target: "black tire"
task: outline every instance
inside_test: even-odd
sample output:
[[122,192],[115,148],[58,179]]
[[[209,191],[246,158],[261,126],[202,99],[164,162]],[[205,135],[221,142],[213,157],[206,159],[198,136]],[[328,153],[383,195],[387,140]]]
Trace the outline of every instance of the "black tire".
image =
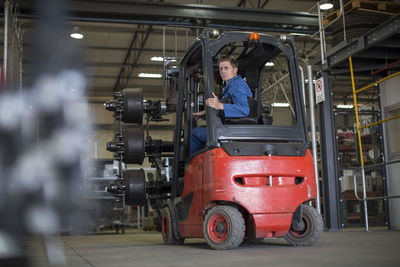
[[142,165],[145,157],[145,148],[144,133],[142,128],[131,128],[129,129],[124,129],[123,132],[124,146],[122,162],[129,164],[135,164]]
[[123,177],[125,180],[125,204],[130,205],[136,205],[141,206],[145,205],[146,201],[146,188],[145,173],[143,169],[138,169],[140,170],[127,170],[123,172]]
[[143,118],[144,107],[143,106],[143,93],[141,88],[130,88],[122,90],[122,94],[123,108],[121,112],[121,121],[127,123],[131,123],[142,124]]
[[304,230],[300,231],[296,231],[291,228],[286,235],[285,238],[291,245],[296,246],[309,246],[313,245],[317,241],[318,241],[322,233],[323,229],[323,222],[321,216],[316,209],[308,205],[302,205],[302,219],[305,225]]
[[179,245],[183,244],[185,239],[183,238],[176,239],[174,236],[173,230],[173,226],[171,213],[169,207],[165,207],[167,208],[162,209],[161,214],[162,220],[161,227],[161,231],[164,243],[167,245]]
[[203,229],[204,235],[208,245],[212,248],[217,250],[221,250],[232,249],[237,248],[243,241],[245,233],[245,223],[242,214],[236,208],[229,206],[217,206],[211,209],[210,209],[205,217],[203,225]]

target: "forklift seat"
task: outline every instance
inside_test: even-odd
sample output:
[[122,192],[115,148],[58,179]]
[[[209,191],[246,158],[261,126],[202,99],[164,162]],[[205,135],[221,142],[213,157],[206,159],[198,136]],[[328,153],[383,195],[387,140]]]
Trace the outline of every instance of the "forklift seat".
[[[257,102],[256,100],[252,98],[248,98],[248,102],[250,110],[249,114],[247,117],[233,118],[225,118],[224,116],[222,120],[223,124],[230,125],[236,125],[234,124],[241,125],[250,125],[259,124],[259,118],[257,110]],[[221,111],[222,115],[223,116],[223,111],[222,113]]]

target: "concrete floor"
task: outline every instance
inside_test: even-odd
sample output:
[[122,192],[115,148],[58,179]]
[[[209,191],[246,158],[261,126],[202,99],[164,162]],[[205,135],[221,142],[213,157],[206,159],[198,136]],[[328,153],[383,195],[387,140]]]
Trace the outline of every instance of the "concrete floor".
[[276,267],[285,266],[307,267],[318,266],[326,267],[331,266],[370,266],[389,267],[400,266],[400,231],[390,231],[379,229],[374,229],[370,232],[365,232],[361,229],[345,230],[341,232],[324,232],[318,243],[312,247],[293,247],[288,245],[284,239],[266,239],[260,244],[243,243],[238,249],[226,251],[216,251],[209,249],[207,245],[203,239],[187,239],[184,245],[178,246],[167,246],[163,244],[160,232],[143,231],[128,229],[125,235],[118,235],[113,232],[102,232],[98,234],[85,236],[68,236],[52,237],[51,242],[59,242],[64,251],[55,251],[56,258],[61,259],[65,256],[66,264],[61,264],[50,265],[43,238],[36,237],[30,238],[27,245],[30,249],[31,260],[34,267],[53,266],[94,266],[98,267],[141,266],[220,266],[234,267],[272,266]]

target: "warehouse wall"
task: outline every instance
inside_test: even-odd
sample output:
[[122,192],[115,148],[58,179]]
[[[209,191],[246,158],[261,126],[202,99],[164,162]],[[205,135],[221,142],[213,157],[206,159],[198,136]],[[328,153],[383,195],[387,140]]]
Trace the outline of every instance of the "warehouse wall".
[[89,106],[90,117],[92,124],[92,129],[91,137],[89,141],[90,149],[90,157],[96,159],[112,159],[113,154],[105,149],[106,147],[106,142],[114,140],[114,131],[112,126],[114,122],[113,116],[113,112],[107,111],[102,103],[90,103]]
[[[396,77],[385,82],[380,86],[381,92],[381,98],[382,114],[384,119],[394,116],[400,115],[400,95],[399,93],[400,77]],[[398,138],[400,130],[400,119],[395,119],[384,124],[385,141],[386,161],[399,160],[400,158],[400,139]],[[400,163],[398,163],[387,166],[387,176],[389,195],[400,195],[400,178],[398,174],[400,173]],[[400,230],[400,198],[389,199],[389,206],[391,219],[390,224],[390,228]]]

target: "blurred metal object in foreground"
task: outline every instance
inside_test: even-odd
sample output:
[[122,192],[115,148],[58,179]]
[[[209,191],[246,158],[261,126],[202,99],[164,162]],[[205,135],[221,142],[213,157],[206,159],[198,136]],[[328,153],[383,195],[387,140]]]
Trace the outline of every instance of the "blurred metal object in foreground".
[[0,93],[0,257],[0,266],[29,266],[25,243],[27,235],[44,235],[49,264],[67,264],[63,250],[62,243],[54,234],[60,231],[76,231],[85,225],[85,214],[80,210],[84,205],[82,191],[82,175],[87,153],[87,142],[90,130],[90,124],[85,96],[86,80],[76,66],[77,52],[76,46],[68,38],[61,15],[64,9],[64,1],[41,0],[37,3],[40,8],[40,17],[37,28],[36,69],[34,82],[18,92],[11,84],[6,83],[6,89]]

